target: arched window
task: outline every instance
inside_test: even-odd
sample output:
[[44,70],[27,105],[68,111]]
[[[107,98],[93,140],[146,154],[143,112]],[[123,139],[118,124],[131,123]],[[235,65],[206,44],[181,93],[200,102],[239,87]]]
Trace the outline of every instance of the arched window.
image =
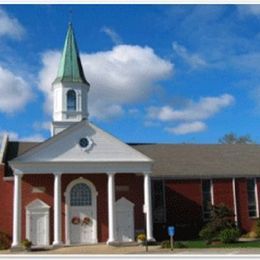
[[67,110],[70,111],[75,111],[76,109],[76,94],[74,90],[69,90],[67,93]]
[[92,201],[91,196],[91,190],[87,184],[83,183],[78,183],[80,184],[76,184],[71,190],[70,195],[70,205],[73,206],[90,206]]

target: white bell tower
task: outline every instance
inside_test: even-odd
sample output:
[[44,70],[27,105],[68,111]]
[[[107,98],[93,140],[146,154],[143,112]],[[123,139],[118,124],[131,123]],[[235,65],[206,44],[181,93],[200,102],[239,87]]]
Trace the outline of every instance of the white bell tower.
[[72,124],[88,118],[87,100],[89,88],[90,86],[85,77],[82,66],[73,30],[71,22],[69,24],[68,29],[66,37],[62,56],[60,62],[57,76],[55,80],[52,84],[53,90],[53,101],[54,99],[52,130],[51,128],[52,136],[62,131]]

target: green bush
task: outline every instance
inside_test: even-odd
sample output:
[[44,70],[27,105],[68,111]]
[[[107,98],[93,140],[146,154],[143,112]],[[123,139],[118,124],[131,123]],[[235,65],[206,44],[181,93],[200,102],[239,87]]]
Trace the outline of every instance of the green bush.
[[257,238],[260,238],[260,219],[257,219],[256,222],[256,226],[255,231]]
[[208,222],[202,229],[199,234],[199,235],[202,239],[207,241],[208,244],[215,240],[216,240],[220,239],[218,237],[221,231],[227,229],[235,228],[235,223],[233,218],[234,214],[233,214],[232,210],[223,204],[219,204],[219,205],[210,206],[210,212],[211,210],[210,218]]
[[233,243],[237,241],[240,235],[240,231],[236,228],[229,228],[222,230],[219,235],[219,238],[221,242],[225,244],[229,243]]
[[7,249],[11,247],[11,238],[5,233],[4,232],[0,232],[0,250],[2,250]]
[[200,238],[201,238],[207,242],[209,244],[214,240],[215,240],[217,236],[217,232],[214,232],[210,226],[205,226],[199,233]]
[[23,247],[26,249],[30,249],[32,245],[32,242],[26,238],[26,240],[25,238],[22,242]]

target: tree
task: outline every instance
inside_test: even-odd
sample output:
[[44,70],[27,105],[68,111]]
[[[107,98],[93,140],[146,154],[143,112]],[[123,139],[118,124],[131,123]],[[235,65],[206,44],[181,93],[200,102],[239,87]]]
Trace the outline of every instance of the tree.
[[252,144],[254,143],[249,135],[238,136],[232,132],[226,134],[221,138],[219,139],[219,143],[224,144]]

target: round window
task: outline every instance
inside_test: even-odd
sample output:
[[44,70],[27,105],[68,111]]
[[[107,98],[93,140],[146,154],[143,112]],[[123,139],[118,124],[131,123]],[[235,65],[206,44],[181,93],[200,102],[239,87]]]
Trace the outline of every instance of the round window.
[[89,142],[87,138],[81,138],[79,142],[79,143],[82,148],[86,148],[89,144]]

